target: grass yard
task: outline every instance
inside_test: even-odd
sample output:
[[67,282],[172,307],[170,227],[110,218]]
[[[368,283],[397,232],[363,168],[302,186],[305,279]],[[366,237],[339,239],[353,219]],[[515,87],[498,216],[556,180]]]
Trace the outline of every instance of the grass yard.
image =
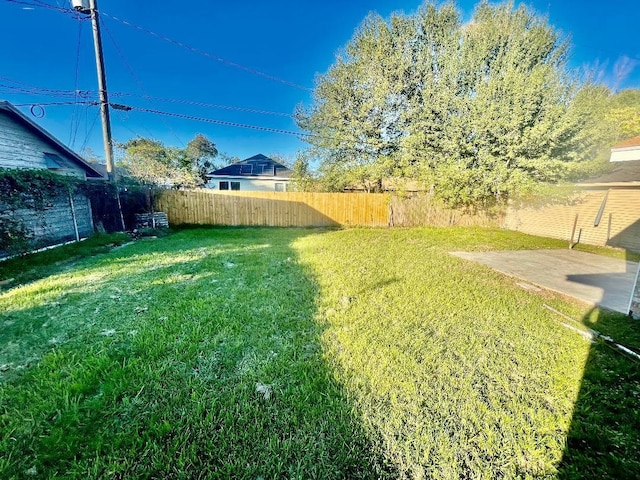
[[361,229],[357,230],[247,229],[186,229],[164,238],[148,239],[53,266],[27,265],[17,278],[31,283],[9,284],[0,295],[0,478],[539,478],[639,478],[640,474],[640,365],[561,326],[545,303],[596,329],[632,346],[640,346],[640,325],[621,315],[602,312],[550,293],[534,293],[519,288],[514,280],[447,254],[451,250],[566,248],[566,243],[489,229]]

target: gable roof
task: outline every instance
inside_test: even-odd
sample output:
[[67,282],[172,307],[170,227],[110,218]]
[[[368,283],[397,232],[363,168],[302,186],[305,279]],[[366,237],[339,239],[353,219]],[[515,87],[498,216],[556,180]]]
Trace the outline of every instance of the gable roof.
[[626,140],[625,140],[613,146],[612,149],[630,148],[635,147],[640,147],[640,135],[637,136]]
[[79,155],[68,147],[21,112],[9,102],[0,100],[0,111],[6,114],[25,127],[36,136],[56,149],[61,152],[71,161],[86,172],[87,177],[98,178],[103,178],[100,172],[88,163]]
[[262,154],[258,154],[251,157],[214,171],[210,172],[207,176],[223,176],[246,177],[270,177],[289,178],[293,172],[285,166]]
[[636,186],[640,185],[640,160],[629,161],[611,163],[616,167],[609,171],[598,176],[598,177],[581,182],[578,185],[586,187],[589,186],[607,186],[611,187],[616,186]]

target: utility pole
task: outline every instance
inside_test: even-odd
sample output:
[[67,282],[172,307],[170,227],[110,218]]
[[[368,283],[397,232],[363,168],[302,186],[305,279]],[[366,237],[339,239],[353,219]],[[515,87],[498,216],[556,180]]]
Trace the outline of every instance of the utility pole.
[[99,16],[98,18],[97,0],[89,0],[90,12],[92,22],[97,71],[102,125],[103,138],[107,170],[109,180],[116,185],[116,175],[114,166],[112,141],[108,99],[106,79],[103,56]]
[[122,230],[125,230],[125,226],[117,183],[117,177],[114,164],[113,155],[113,147],[110,120],[106,78],[103,55],[100,25],[100,20],[98,14],[97,0],[88,0],[88,5],[86,0],[72,0],[72,4],[77,11],[86,15],[90,15],[92,24],[99,92],[99,96],[102,125],[103,139],[108,180],[113,184],[116,194],[118,213]]

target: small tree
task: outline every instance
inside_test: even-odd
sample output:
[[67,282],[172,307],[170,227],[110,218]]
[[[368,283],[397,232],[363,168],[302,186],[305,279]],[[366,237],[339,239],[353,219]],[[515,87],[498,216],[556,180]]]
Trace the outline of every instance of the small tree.
[[292,166],[292,173],[291,178],[293,191],[308,192],[316,190],[317,186],[312,172],[310,168],[308,159],[300,155],[294,162]]
[[207,179],[206,174],[218,167],[214,162],[219,153],[215,144],[202,134],[198,134],[188,143],[186,148],[182,151],[184,168],[193,172],[199,185],[206,183]]
[[203,185],[206,181],[206,174],[214,167],[213,160],[218,154],[215,144],[199,133],[188,144],[186,148],[180,149],[173,147],[168,147],[156,140],[140,137],[128,141],[120,145],[124,153],[119,165],[125,169],[130,176],[145,184],[163,187],[194,187]]

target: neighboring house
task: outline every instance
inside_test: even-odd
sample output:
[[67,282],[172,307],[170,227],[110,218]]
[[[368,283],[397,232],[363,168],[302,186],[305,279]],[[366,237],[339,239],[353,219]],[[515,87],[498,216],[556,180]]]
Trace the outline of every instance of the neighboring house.
[[[8,102],[0,100],[0,168],[15,169],[45,169],[59,174],[73,176],[83,180],[90,178],[103,178],[98,170],[86,162],[78,155]],[[0,207],[0,215],[10,215],[15,219],[19,219],[30,234],[34,246],[51,245],[80,237],[85,237],[92,234],[94,230],[90,201],[86,196],[80,194],[53,199],[45,212],[40,213],[29,210],[21,210],[9,213]]]
[[612,147],[611,151],[610,162],[636,161],[640,161],[640,135],[621,142]]
[[254,191],[278,191],[282,192],[287,191],[292,171],[285,166],[261,154],[254,156],[217,170],[207,174],[208,180],[206,187],[223,191],[227,190]]
[[569,241],[598,245],[606,245],[640,252],[640,136],[620,143],[613,147],[610,160],[611,166],[608,172],[575,185],[576,192],[564,202],[556,201],[543,205],[509,209],[504,223],[504,227],[531,234],[559,238]]

